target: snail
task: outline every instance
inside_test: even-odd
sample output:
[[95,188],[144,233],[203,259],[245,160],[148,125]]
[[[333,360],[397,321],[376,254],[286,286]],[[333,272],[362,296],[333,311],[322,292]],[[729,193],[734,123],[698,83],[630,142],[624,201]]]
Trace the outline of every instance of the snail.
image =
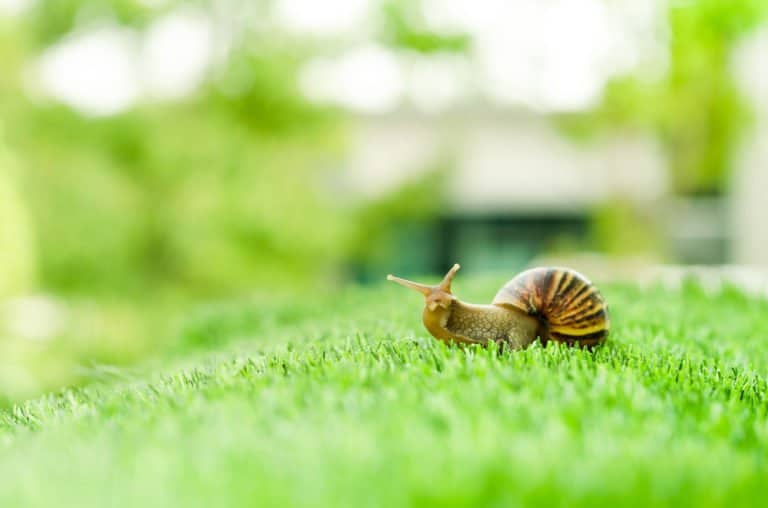
[[476,344],[486,345],[491,341],[516,349],[524,348],[539,338],[543,345],[550,340],[580,347],[592,347],[605,341],[609,331],[609,320],[606,303],[598,289],[584,276],[573,270],[565,268],[535,268],[522,272],[502,286],[489,306],[464,303],[451,293],[451,282],[461,265],[455,263],[439,284],[432,287],[390,275],[386,278],[403,286],[417,290],[425,296],[425,307],[423,311],[423,323],[431,335],[445,343]]

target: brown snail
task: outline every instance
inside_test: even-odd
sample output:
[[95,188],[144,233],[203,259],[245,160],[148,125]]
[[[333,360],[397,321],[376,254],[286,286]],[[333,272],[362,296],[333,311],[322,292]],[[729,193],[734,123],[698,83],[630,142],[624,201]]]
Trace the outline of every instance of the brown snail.
[[502,286],[490,305],[477,305],[462,302],[451,293],[451,283],[460,266],[455,263],[439,285],[432,286],[421,284],[390,275],[386,279],[421,292],[426,298],[423,312],[423,323],[430,334],[441,341],[468,344],[487,344],[490,340],[517,349],[524,348],[539,338],[543,344],[550,340],[580,347],[592,347],[605,341],[609,331],[609,320],[606,303],[597,288],[584,276],[573,270],[565,268],[534,268],[521,273]]

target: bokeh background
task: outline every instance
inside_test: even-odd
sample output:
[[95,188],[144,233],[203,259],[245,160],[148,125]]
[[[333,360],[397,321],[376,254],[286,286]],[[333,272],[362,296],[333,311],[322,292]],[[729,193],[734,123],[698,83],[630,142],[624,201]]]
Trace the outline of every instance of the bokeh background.
[[173,347],[174,330],[202,303],[233,298],[326,297],[342,285],[378,283],[388,271],[406,275],[438,273],[458,259],[467,274],[500,271],[510,276],[525,265],[545,259],[587,260],[629,279],[635,267],[654,263],[768,265],[768,2],[757,0],[201,0],[0,0],[0,401],[5,404],[67,384],[75,384]]

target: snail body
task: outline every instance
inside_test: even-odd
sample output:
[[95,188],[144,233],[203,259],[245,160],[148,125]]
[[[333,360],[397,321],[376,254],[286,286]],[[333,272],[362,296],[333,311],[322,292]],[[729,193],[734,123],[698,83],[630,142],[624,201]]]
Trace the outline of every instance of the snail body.
[[429,286],[390,275],[386,279],[421,292],[425,297],[425,305],[422,316],[425,327],[435,338],[448,343],[475,344],[485,345],[492,341],[517,349],[524,348],[539,338],[543,344],[551,340],[579,347],[592,347],[605,341],[609,331],[609,320],[606,303],[598,289],[584,276],[573,270],[565,268],[534,268],[521,273],[502,286],[490,305],[479,305],[462,302],[451,293],[451,283],[460,266],[456,263],[437,286]]

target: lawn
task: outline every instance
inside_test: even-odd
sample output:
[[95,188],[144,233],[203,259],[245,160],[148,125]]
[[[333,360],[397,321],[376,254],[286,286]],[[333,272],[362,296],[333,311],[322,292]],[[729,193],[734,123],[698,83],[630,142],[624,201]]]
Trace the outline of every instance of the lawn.
[[[104,369],[91,384],[32,400],[0,414],[0,507],[19,507],[372,506],[521,506],[670,505],[717,506],[754,505],[768,496],[768,385],[768,303],[727,288],[712,295],[690,283],[677,290],[616,285],[603,288],[611,309],[613,328],[607,344],[593,352],[538,345],[521,352],[448,348],[431,339],[420,326],[420,295],[392,286],[346,290],[290,305],[253,299],[192,309],[178,332],[173,350],[130,370]],[[488,302],[500,283],[459,278],[453,290],[470,301]]]

